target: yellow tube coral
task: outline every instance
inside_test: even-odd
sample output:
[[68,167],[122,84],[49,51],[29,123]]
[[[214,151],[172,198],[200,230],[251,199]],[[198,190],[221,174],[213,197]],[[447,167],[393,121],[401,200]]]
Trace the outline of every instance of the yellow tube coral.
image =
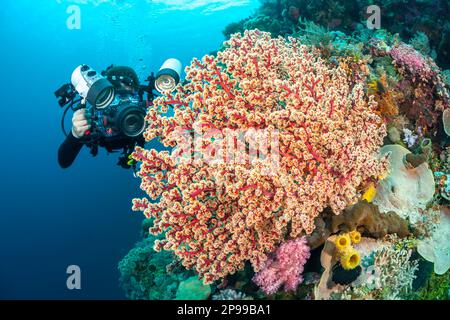
[[352,244],[358,244],[361,240],[361,236],[360,232],[359,232],[355,230],[349,233],[349,234]]
[[340,262],[341,262],[341,266],[346,270],[350,270],[355,268],[359,265],[361,260],[359,252],[352,247],[348,247],[341,255]]
[[336,242],[335,243],[336,247],[339,252],[342,252],[351,246],[351,240],[349,235],[347,234],[341,234],[336,238]]
[[366,202],[371,203],[374,199],[376,195],[376,189],[373,183],[370,183],[362,197],[362,199],[368,201]]

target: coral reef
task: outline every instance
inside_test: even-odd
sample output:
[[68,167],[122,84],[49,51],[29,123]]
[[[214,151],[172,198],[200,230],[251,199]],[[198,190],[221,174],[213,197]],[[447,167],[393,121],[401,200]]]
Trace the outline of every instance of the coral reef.
[[167,272],[166,268],[173,260],[173,254],[169,252],[155,252],[153,249],[154,238],[150,237],[145,239],[137,244],[119,263],[118,268],[120,272],[120,285],[125,292],[127,298],[133,300],[170,300],[175,299],[178,286],[183,281],[189,276],[189,272],[179,270],[172,272]]
[[[353,21],[350,16],[358,20],[358,16],[367,8],[367,1],[358,1],[350,6],[349,11],[345,10],[343,14],[352,24],[345,23],[335,15],[341,10],[333,13],[334,18],[326,23],[322,14],[319,20],[314,11],[325,12],[322,8],[329,6],[321,1],[319,6],[312,5],[313,2],[298,4],[292,4],[296,0],[287,0],[274,7],[265,2],[257,14],[258,21],[262,21],[267,16],[272,17],[271,25],[279,21],[284,28],[277,28],[285,31],[278,33],[269,30],[275,35],[292,35],[300,39],[304,43],[315,46],[320,49],[323,57],[333,60],[351,59],[355,62],[368,61],[371,74],[368,91],[374,96],[381,114],[388,117],[392,117],[401,114],[408,117],[413,123],[414,128],[406,128],[422,131],[433,131],[439,124],[439,115],[449,106],[448,85],[447,76],[438,67],[431,57],[436,50],[429,50],[428,47],[441,48],[440,56],[449,54],[450,50],[440,45],[439,34],[433,29],[415,28],[421,24],[414,20],[409,20],[409,26],[414,30],[402,39],[394,33],[405,30],[397,27],[371,30]],[[429,11],[431,6],[427,5],[422,9],[433,17],[438,11],[442,14],[437,20],[449,14],[448,4],[440,0],[434,11]],[[278,9],[288,13],[290,6],[302,8],[300,17],[294,22],[286,18],[286,14],[278,14]],[[255,18],[250,17],[242,22],[241,27],[233,30],[243,32]],[[449,31],[441,36],[448,44],[450,33],[450,24],[444,22],[440,27]],[[400,18],[399,11],[404,5],[403,1],[398,1],[397,5],[389,10],[398,12],[397,18]],[[448,59],[437,59],[445,69],[450,67]],[[345,9],[350,2],[329,1]],[[259,30],[267,30],[264,24],[259,24]],[[416,7],[417,3],[411,3],[410,7]],[[382,7],[390,7],[391,2]],[[348,37],[345,32],[353,35]],[[336,26],[335,21],[341,21]]]
[[305,263],[310,256],[309,248],[304,237],[283,243],[277,250],[274,258],[269,258],[266,263],[264,269],[257,273],[253,279],[254,282],[268,295],[276,293],[283,284],[284,286],[284,291],[295,291],[303,279],[301,275],[303,271]]
[[[122,283],[129,297],[137,299],[160,298],[202,298],[225,300],[260,299],[443,299],[448,298],[450,165],[449,110],[450,75],[448,59],[450,38],[449,4],[442,0],[425,5],[426,1],[396,0],[383,3],[383,30],[365,29],[365,9],[373,0],[342,1],[265,0],[254,16],[228,26],[225,32],[228,39],[217,53],[193,60],[186,70],[186,79],[174,92],[162,94],[148,110],[146,140],[159,139],[169,152],[136,148],[132,158],[141,163],[138,175],[147,198],[133,199],[133,210],[144,212],[146,230],[159,237],[156,241],[144,240],[121,263]],[[164,269],[167,265],[167,283],[157,280]]]
[[366,256],[366,259],[361,278],[358,283],[353,283],[352,287],[347,288],[341,293],[335,294],[338,299],[367,299],[390,300],[406,299],[412,296],[412,285],[418,269],[418,264],[417,260],[411,260],[412,249],[410,247],[408,241],[403,240],[399,241],[394,240],[396,245],[385,246],[379,249]]
[[332,279],[341,279],[343,276],[339,274],[335,277],[334,272],[343,272],[338,269],[332,267],[337,261],[335,250],[332,243],[335,241],[335,235],[328,240],[322,253],[322,264],[325,269],[320,282],[315,289],[315,299],[343,299],[347,300],[356,299],[371,299],[388,300],[409,298],[413,296],[412,287],[418,268],[418,261],[411,259],[412,251],[409,240],[398,240],[394,237],[383,240],[375,241],[364,237],[359,244],[355,246],[361,254],[361,270],[357,270],[355,274],[351,274],[346,275],[346,281],[340,281],[336,282]]
[[[155,249],[173,250],[186,268],[194,268],[207,284],[243,269],[245,261],[250,260],[256,273],[262,269],[269,253],[288,236],[295,238],[303,232],[310,233],[314,230],[314,219],[328,206],[337,214],[359,198],[362,185],[385,174],[388,161],[375,157],[386,133],[385,125],[375,111],[376,103],[364,93],[365,72],[347,72],[344,65],[330,66],[315,54],[315,49],[301,44],[297,39],[272,39],[269,34],[256,30],[234,35],[225,45],[226,49],[214,56],[205,56],[201,61],[195,59],[187,69],[186,84],[179,86],[176,94],[168,94],[155,100],[147,115],[148,127],[145,136],[148,141],[158,137],[165,146],[177,147],[170,153],[137,148],[133,154],[134,159],[142,163],[139,176],[142,180],[141,188],[153,199],[160,201],[152,204],[146,198],[133,200],[133,209],[143,211],[146,216],[156,218],[151,232],[155,234],[165,232],[165,239],[155,243]],[[263,130],[263,136],[272,143],[270,150],[278,150],[279,154],[271,155],[268,148],[258,151],[259,157],[243,152],[235,154],[235,150],[247,150],[264,143],[256,137],[254,129]],[[191,137],[201,135],[194,151],[191,147]],[[170,106],[176,115],[171,118],[164,116]],[[244,141],[234,134],[236,131],[244,134]]]
[[306,19],[326,29],[338,30],[348,33],[358,32],[362,29],[367,29],[366,25],[368,16],[367,11],[368,6],[375,4],[380,6],[382,11],[382,28],[394,34],[399,34],[404,41],[408,41],[423,54],[431,54],[443,68],[450,68],[450,5],[446,0],[428,1],[402,0],[385,1],[381,3],[375,3],[370,0],[358,0],[354,1],[338,0],[333,1],[325,0],[316,1],[302,0],[266,0],[261,2],[261,6],[254,15],[229,26],[224,30],[224,34],[227,38],[237,32],[242,32],[256,26],[261,30],[271,32],[273,36],[284,36],[291,35],[302,27],[302,22]]

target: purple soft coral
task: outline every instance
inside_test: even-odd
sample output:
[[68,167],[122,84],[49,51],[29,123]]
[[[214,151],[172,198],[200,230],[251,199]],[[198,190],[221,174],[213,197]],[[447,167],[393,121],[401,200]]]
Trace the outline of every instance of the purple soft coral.
[[400,67],[406,68],[413,76],[417,76],[425,80],[426,80],[436,75],[435,67],[434,63],[428,60],[419,52],[412,47],[412,46],[401,43],[392,49],[390,52],[391,57],[393,58],[396,64]]
[[306,262],[310,256],[310,250],[306,242],[305,236],[282,244],[277,250],[274,258],[268,258],[265,268],[254,276],[253,281],[268,295],[276,293],[283,284],[286,292],[296,290],[299,284],[303,282],[302,273]]

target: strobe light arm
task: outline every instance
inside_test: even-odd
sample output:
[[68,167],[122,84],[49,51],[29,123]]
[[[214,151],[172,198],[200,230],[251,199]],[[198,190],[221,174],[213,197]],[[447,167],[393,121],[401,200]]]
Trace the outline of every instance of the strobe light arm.
[[140,85],[139,90],[139,97],[141,101],[144,101],[143,96],[145,92],[147,95],[147,102],[151,102],[154,100],[155,96],[154,90],[155,91],[156,90],[155,85],[155,77],[153,71],[150,76],[144,81],[149,83],[146,85]]

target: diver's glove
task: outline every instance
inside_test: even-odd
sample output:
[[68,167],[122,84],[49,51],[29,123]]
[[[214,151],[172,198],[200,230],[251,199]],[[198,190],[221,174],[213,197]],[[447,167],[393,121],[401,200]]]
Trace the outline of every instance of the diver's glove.
[[76,138],[78,139],[84,136],[89,129],[91,128],[91,124],[90,123],[86,117],[86,109],[84,108],[76,111],[73,116],[72,121],[72,135]]

